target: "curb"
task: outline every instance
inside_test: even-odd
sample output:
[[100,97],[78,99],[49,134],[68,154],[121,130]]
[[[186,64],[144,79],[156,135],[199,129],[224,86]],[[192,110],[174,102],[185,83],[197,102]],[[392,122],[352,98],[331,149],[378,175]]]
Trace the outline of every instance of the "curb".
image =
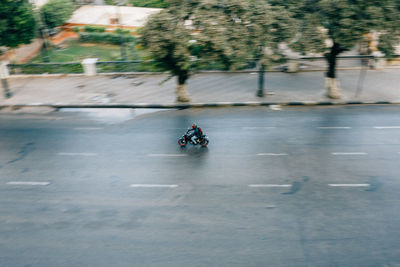
[[182,104],[178,103],[164,104],[152,104],[148,103],[126,104],[49,104],[41,103],[19,104],[0,105],[0,110],[7,108],[14,110],[25,108],[51,108],[56,110],[63,109],[101,109],[139,109],[143,108],[156,109],[178,109],[199,108],[222,107],[247,107],[270,106],[334,106],[357,105],[399,105],[400,101],[302,101],[298,102],[226,102],[204,103],[192,103]]

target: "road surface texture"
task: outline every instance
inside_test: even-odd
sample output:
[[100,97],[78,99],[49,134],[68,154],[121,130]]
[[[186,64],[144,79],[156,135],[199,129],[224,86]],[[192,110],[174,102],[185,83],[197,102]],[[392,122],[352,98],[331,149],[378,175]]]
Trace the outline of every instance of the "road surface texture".
[[[272,109],[257,108],[169,110],[146,114],[130,110],[86,112],[61,111],[48,114],[1,114],[0,123],[0,266],[263,266],[400,266],[400,178],[400,106],[354,106],[350,107]],[[176,139],[195,121],[210,136],[209,148],[192,147],[179,148]]]

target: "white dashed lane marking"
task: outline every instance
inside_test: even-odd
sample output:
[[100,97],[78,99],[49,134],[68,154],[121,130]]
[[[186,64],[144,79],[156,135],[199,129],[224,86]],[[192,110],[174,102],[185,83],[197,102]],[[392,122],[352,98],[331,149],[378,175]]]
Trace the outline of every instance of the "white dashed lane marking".
[[183,157],[188,155],[186,154],[150,154],[147,156],[152,157]]
[[18,181],[12,181],[7,183],[9,185],[31,185],[35,186],[37,185],[42,186],[46,186],[50,184],[49,182],[34,182]]
[[175,184],[170,185],[154,184],[131,184],[130,187],[137,188],[175,188],[179,186],[177,185],[173,185]]
[[333,152],[330,154],[335,155],[366,155],[369,153],[363,152]]
[[285,153],[258,153],[257,156],[286,156],[289,154]]
[[330,127],[318,127],[318,129],[352,129],[352,127],[346,127],[348,126],[344,127],[335,127],[337,126],[333,127],[334,126]]
[[374,126],[375,129],[400,129],[400,126]]
[[329,184],[329,186],[334,187],[368,187],[371,185],[369,184]]
[[265,188],[282,187],[290,187],[293,185],[287,184],[251,184],[249,185],[248,186],[248,187],[252,187]]

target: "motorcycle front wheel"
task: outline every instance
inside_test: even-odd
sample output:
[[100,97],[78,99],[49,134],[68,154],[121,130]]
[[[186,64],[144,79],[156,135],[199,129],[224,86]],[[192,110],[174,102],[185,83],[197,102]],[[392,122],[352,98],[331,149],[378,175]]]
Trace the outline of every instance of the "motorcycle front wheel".
[[187,143],[186,143],[184,139],[180,139],[179,138],[178,143],[181,147],[185,147]]

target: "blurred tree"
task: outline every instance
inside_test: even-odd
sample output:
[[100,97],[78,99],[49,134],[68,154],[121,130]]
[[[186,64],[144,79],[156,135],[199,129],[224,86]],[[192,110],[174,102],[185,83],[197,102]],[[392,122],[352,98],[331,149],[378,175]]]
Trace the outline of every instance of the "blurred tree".
[[368,33],[374,31],[380,34],[378,48],[387,55],[393,52],[393,47],[394,43],[399,41],[400,27],[400,0],[303,0],[299,1],[291,0],[286,1],[270,0],[272,6],[276,3],[286,5],[286,9],[294,13],[294,17],[298,20],[298,32],[296,36],[296,41],[291,44],[292,48],[303,53],[311,52],[316,53],[323,53],[328,63],[328,70],[326,74],[326,83],[327,95],[332,98],[340,98],[341,94],[336,77],[336,64],[337,56],[343,52],[351,49]]
[[21,44],[28,43],[35,37],[37,25],[32,5],[26,0],[0,0],[0,46],[6,46],[11,48],[16,47]]
[[259,87],[257,92],[257,96],[262,97],[264,96],[264,70],[273,63],[277,62],[283,59],[285,56],[281,53],[280,44],[290,42],[295,34],[296,30],[295,21],[291,12],[279,3],[271,5],[265,0],[249,0],[248,18],[249,22],[247,26],[249,37],[249,47],[251,47],[254,55],[258,62],[260,72],[259,73]]
[[[0,0],[0,46],[4,46],[12,48],[16,47],[21,44],[25,44],[30,43],[35,36],[36,32],[36,24],[35,14],[33,10],[33,6],[26,0]],[[12,95],[9,89],[8,82],[6,78],[2,76],[1,81],[4,91],[5,98],[10,98]]]
[[51,0],[43,6],[40,10],[42,15],[44,24],[48,27],[48,28],[53,29],[56,27],[60,26],[66,22],[72,15],[74,10],[74,5],[72,1],[68,0]]
[[90,5],[96,2],[96,0],[73,0],[73,3],[77,6]]
[[[146,25],[141,32],[141,42],[150,52],[155,60],[161,63],[164,68],[170,71],[172,75],[178,77],[177,101],[184,102],[189,101],[185,86],[186,81],[197,67],[199,62],[207,62],[211,64],[220,64],[226,69],[236,69],[244,66],[249,55],[256,54],[264,66],[268,63],[267,58],[271,57],[274,53],[266,53],[267,49],[274,51],[278,51],[276,42],[286,39],[282,32],[288,28],[282,25],[290,20],[290,16],[279,19],[279,15],[271,15],[275,11],[285,12],[281,8],[268,6],[265,0],[189,0],[185,1],[175,0],[168,0],[169,7],[161,12],[150,17]],[[280,24],[280,20],[286,22]]]
[[193,0],[184,1],[176,0],[169,0],[170,7],[150,17],[146,25],[141,32],[142,37],[141,40],[142,45],[149,50],[155,60],[161,63],[162,67],[171,72],[172,76],[177,76],[178,83],[177,90],[177,102],[187,102],[190,100],[187,94],[185,85],[192,72],[196,67],[197,59],[206,59],[212,62],[220,62],[227,68],[235,67],[239,61],[236,59],[246,57],[246,38],[243,39],[243,32],[245,32],[244,19],[243,17],[246,13],[246,1],[234,0],[197,1]]
[[129,0],[129,2],[132,6],[137,7],[141,7],[158,8],[164,8],[168,7],[168,3],[166,1],[162,0]]
[[[128,5],[136,7],[140,7],[157,8],[164,8],[168,7],[168,2],[167,4],[166,0],[128,0],[126,1],[128,2],[123,5]],[[110,5],[117,5],[119,0],[104,0],[105,4]],[[86,1],[84,0],[74,0],[77,1]],[[90,0],[85,0],[88,1]]]

